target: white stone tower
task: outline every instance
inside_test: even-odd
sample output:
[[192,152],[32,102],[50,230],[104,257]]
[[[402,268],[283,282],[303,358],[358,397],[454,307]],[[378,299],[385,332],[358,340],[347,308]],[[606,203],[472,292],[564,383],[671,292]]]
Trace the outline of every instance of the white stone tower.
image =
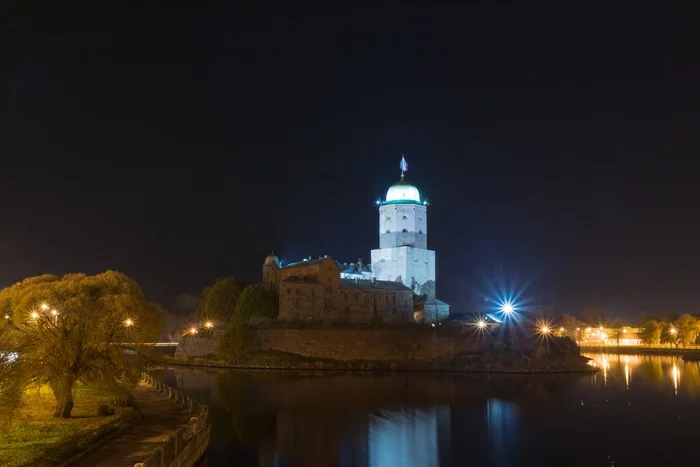
[[385,200],[379,202],[379,248],[371,251],[372,272],[378,280],[394,281],[401,282],[416,292],[434,298],[436,273],[435,262],[435,252],[427,249],[427,201],[421,198],[419,190],[405,180],[404,173],[407,169],[407,165],[402,157],[401,167],[402,171],[400,180],[389,188]]

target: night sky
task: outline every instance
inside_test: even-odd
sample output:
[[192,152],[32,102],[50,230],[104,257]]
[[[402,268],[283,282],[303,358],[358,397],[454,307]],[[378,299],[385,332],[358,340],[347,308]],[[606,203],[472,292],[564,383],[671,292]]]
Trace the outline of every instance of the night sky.
[[0,287],[38,273],[96,272],[115,268],[137,279],[150,299],[168,306],[179,293],[197,293],[218,276],[232,275],[251,282],[260,280],[262,262],[272,249],[286,262],[326,254],[342,261],[367,260],[378,245],[378,216],[373,201],[398,179],[401,154],[409,161],[408,179],[430,199],[428,244],[438,255],[438,297],[464,312],[472,297],[489,290],[501,279],[517,288],[530,281],[525,296],[563,312],[594,304],[631,317],[639,311],[698,311],[700,207],[699,142],[700,77],[698,16],[666,2],[625,2],[483,2],[464,7],[398,6],[388,8],[242,6],[225,9],[91,9],[66,2],[63,10],[10,12],[0,18],[0,251]]

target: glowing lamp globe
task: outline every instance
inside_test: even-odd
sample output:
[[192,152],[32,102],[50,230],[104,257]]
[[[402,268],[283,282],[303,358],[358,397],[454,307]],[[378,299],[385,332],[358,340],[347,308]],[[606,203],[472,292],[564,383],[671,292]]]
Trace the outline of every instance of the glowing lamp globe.
[[514,312],[514,308],[512,304],[508,303],[504,303],[501,309],[504,313],[509,314],[513,313]]

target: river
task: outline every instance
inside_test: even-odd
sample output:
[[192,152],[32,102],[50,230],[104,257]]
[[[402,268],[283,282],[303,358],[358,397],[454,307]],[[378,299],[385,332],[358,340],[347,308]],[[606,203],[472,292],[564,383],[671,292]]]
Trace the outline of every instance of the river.
[[595,375],[543,375],[529,376],[428,374],[424,373],[384,374],[253,372],[175,368],[165,372],[163,380],[212,407],[212,440],[204,466],[314,467],[551,466],[676,466],[697,465],[700,461],[696,441],[700,426],[700,362],[685,362],[678,356],[590,355],[602,369]]

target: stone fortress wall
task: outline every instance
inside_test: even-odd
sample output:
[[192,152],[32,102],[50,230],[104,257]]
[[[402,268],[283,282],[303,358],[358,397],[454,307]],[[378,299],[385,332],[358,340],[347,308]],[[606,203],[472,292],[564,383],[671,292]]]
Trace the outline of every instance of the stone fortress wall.
[[[279,320],[286,321],[303,321],[324,320],[360,323],[369,321],[374,318],[379,318],[384,322],[404,322],[413,320],[413,294],[408,290],[385,290],[377,288],[331,288],[315,282],[305,282],[301,280],[292,280],[291,278],[279,284]],[[359,280],[354,283],[358,285],[367,281]],[[342,281],[352,284],[354,280],[350,279]]]
[[[441,327],[434,328],[416,325],[374,330],[332,328],[328,329],[251,329],[250,351],[273,350],[288,352],[310,357],[325,358],[343,361],[365,360],[392,362],[450,361],[459,354],[478,352],[488,345],[488,340],[474,336],[469,330],[465,333],[453,332]],[[218,330],[207,337],[186,337],[182,339],[175,353],[175,358],[193,358],[216,355],[223,332]]]

